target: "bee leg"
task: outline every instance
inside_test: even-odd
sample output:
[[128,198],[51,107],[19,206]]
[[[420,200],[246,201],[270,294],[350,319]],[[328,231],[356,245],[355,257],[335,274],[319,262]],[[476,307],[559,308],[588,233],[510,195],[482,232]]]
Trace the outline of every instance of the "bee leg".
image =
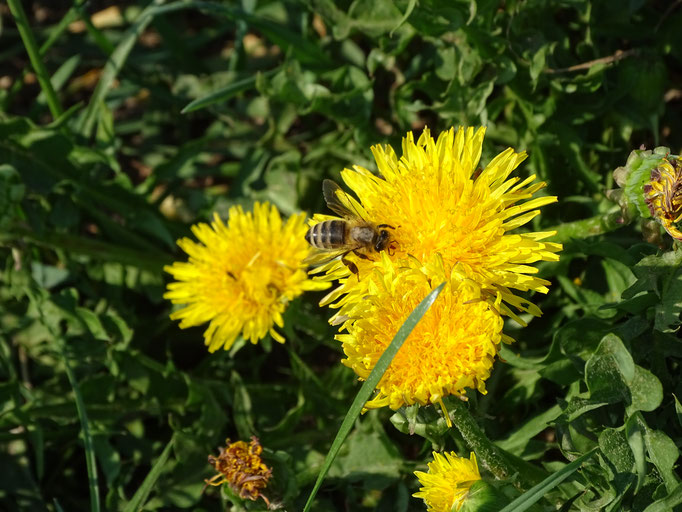
[[376,227],[378,228],[386,228],[395,229],[395,227],[387,224],[381,224]]
[[358,269],[356,265],[351,261],[347,259],[346,259],[345,255],[341,258],[341,262],[354,274],[358,274]]

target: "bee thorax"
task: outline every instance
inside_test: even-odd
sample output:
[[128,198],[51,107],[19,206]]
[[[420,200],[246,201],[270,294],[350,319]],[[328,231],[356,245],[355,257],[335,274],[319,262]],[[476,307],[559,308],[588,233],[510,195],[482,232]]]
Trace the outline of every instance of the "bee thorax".
[[370,227],[366,226],[357,226],[351,228],[350,233],[350,239],[353,240],[362,245],[368,245],[372,243],[376,234],[374,230]]

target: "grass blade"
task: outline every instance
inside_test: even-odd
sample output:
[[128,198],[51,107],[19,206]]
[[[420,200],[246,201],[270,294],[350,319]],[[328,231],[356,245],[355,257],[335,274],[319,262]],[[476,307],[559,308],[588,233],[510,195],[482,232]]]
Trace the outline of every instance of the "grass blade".
[[[224,87],[213,92],[201,98],[197,98],[191,102],[182,109],[181,113],[184,114],[208,107],[213,104],[225,101],[239,93],[249,89],[255,85],[258,75],[257,74],[241,80],[233,82]],[[277,70],[270,70],[262,75],[267,76],[271,75]]]
[[84,137],[89,138],[98,118],[101,104],[130,53],[137,39],[157,14],[188,8],[186,4],[178,3],[167,6],[161,6],[162,0],[157,0],[140,14],[135,23],[130,27],[105,64],[103,71],[84,114],[79,131]]
[[124,509],[124,512],[137,512],[142,509],[152,489],[159,477],[166,467],[166,464],[170,455],[174,442],[174,438],[171,438],[164,450],[153,466],[148,474],[129,502]]
[[384,351],[354,400],[347,413],[324,461],[316,482],[304,508],[303,512],[308,512],[313,502],[314,498],[342,445],[349,433],[355,421],[359,416],[364,405],[369,398],[396,354],[409,335],[434,302],[444,287],[445,283],[441,283],[438,287],[429,293],[411,313],[402,325],[389,345]]
[[598,448],[597,447],[570,463],[529,490],[502,509],[500,512],[522,512],[526,510],[546,495],[552,489],[558,485],[567,478],[581,466],[583,462],[592,457],[596,452]]
[[20,0],[8,0],[8,5],[16,23],[20,35],[41,88],[46,97],[49,108],[53,118],[57,119],[63,111],[61,104],[50,81],[50,77],[45,66],[32,31],[29,25],[28,20]]
[[30,302],[36,307],[39,312],[42,323],[48,329],[54,340],[64,364],[67,377],[74,393],[78,417],[81,425],[86,461],[90,498],[91,512],[101,512],[101,501],[98,484],[98,477],[95,452],[86,409],[77,379],[68,359],[66,341],[62,335],[55,329],[53,325],[46,320],[41,296],[33,290],[29,289],[28,297]]
[[99,512],[101,509],[101,502],[99,493],[96,460],[93,442],[89,427],[89,421],[78,383],[67,357],[65,348],[62,339],[59,344],[63,359],[68,379],[74,392],[77,410],[82,429],[90,493],[91,512]]

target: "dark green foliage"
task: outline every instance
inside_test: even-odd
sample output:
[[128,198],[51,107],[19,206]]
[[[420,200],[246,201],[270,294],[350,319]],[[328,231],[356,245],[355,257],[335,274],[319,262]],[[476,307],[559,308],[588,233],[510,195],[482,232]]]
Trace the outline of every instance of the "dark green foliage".
[[[632,149],[666,146],[677,155],[681,146],[682,6],[675,2],[433,0],[206,2],[34,2],[22,2],[36,45],[27,44],[8,9],[1,5],[0,124],[0,507],[4,510],[225,510],[229,499],[217,488],[201,489],[213,472],[206,459],[225,441],[259,436],[274,475],[269,498],[290,510],[302,509],[357,387],[353,372],[338,363],[343,356],[315,293],[293,302],[285,314],[285,346],[267,340],[208,355],[199,328],[181,330],[169,320],[170,304],[161,298],[168,278],[162,266],[183,257],[174,240],[190,235],[189,226],[234,205],[269,199],[284,213],[324,211],[320,183],[356,163],[374,170],[370,145],[389,142],[398,152],[403,134],[428,126],[435,134],[454,125],[487,125],[482,164],[510,145],[530,153],[519,174],[537,174],[560,199],[533,222],[535,231],[557,228],[565,247],[559,263],[540,265],[540,274],[553,282],[549,295],[530,297],[545,313],[522,329],[510,321],[504,330],[518,341],[503,348],[484,396],[470,391],[469,410],[506,459],[525,470],[508,481],[477,485],[483,503],[509,503],[530,489],[523,474],[545,483],[541,495],[522,495],[533,511],[682,511],[682,484],[677,467],[682,437],[680,313],[682,309],[682,259],[667,237],[662,248],[644,242],[633,214],[622,223],[620,207],[605,196],[615,185],[612,170],[624,165]],[[433,407],[383,410],[361,416],[332,466],[311,510],[426,510],[412,495],[419,487],[412,471],[424,469],[433,448],[469,453],[470,447]],[[91,16],[106,5],[118,10],[106,19]],[[595,450],[578,469],[567,464]],[[249,510],[263,510],[261,501],[244,505]]]

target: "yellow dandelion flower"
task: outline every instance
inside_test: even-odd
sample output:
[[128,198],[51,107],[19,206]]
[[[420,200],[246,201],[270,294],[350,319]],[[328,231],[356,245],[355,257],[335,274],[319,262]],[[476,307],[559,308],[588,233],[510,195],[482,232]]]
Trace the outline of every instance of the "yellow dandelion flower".
[[677,240],[682,240],[682,233],[676,225],[682,220],[682,164],[678,158],[672,165],[669,159],[663,159],[660,165],[651,171],[650,181],[644,185],[645,200],[651,215],[659,221],[670,235]]
[[441,454],[433,452],[434,460],[428,464],[428,473],[416,471],[415,474],[422,485],[419,492],[412,496],[424,499],[428,512],[449,512],[453,510],[459,511],[467,497],[470,487],[481,478],[478,468],[475,454],[471,452],[469,459],[457,456],[455,452]]
[[170,314],[172,320],[180,320],[180,328],[209,324],[204,334],[205,343],[211,353],[222,347],[229,349],[239,334],[254,343],[269,333],[277,342],[284,342],[284,338],[275,330],[273,326],[283,327],[282,314],[290,301],[305,291],[324,288],[321,284],[308,279],[304,260],[309,254],[309,248],[304,238],[306,230],[305,214],[292,215],[284,224],[276,207],[267,203],[255,203],[253,212],[244,212],[240,205],[230,208],[227,226],[216,214],[211,224],[200,223],[191,227],[198,242],[185,238],[178,241],[178,245],[190,256],[188,262],[177,262],[163,268],[177,280],[169,284],[163,298],[186,306]]
[[[533,197],[546,183],[535,181],[536,175],[523,179],[509,176],[526,157],[526,152],[517,153],[510,147],[498,155],[483,169],[478,168],[485,129],[452,129],[442,133],[435,141],[427,128],[416,143],[411,132],[403,140],[402,157],[398,157],[391,147],[374,146],[372,149],[381,177],[359,166],[342,171],[342,178],[360,201],[348,196],[342,199],[363,218],[370,219],[376,225],[386,224],[391,226],[391,260],[400,266],[411,257],[425,263],[438,253],[446,267],[479,284],[491,302],[502,297],[501,311],[524,324],[507,305],[536,316],[541,314],[539,308],[514,294],[514,290],[547,293],[549,282],[536,276],[537,269],[530,264],[540,261],[557,261],[562,245],[543,241],[556,232],[510,233],[538,216],[540,207],[557,201],[555,196]],[[378,258],[377,252],[358,259],[352,253],[347,256],[359,270],[354,276],[341,261],[334,261],[319,268],[327,280],[339,279],[340,286],[323,300],[324,305],[340,299],[333,307],[341,307],[349,301],[363,296],[363,291],[352,294],[354,288],[367,288],[366,274],[370,276]],[[330,216],[316,216],[315,220],[329,220]],[[334,322],[345,315],[342,309]]]
[[261,456],[263,449],[256,437],[252,436],[251,441],[248,445],[243,440],[232,443],[227,439],[225,448],[220,448],[219,457],[209,456],[208,461],[218,473],[205,483],[213,486],[217,486],[227,483],[235,494],[241,498],[255,501],[260,497],[269,505],[269,501],[262,492],[266,488],[273,471],[262,461]]
[[387,406],[395,410],[404,405],[442,403],[442,398],[452,394],[463,396],[466,388],[474,388],[485,394],[485,381],[489,376],[502,339],[503,320],[496,308],[481,298],[479,288],[470,281],[447,276],[441,262],[436,260],[430,269],[425,269],[416,261],[411,261],[411,266],[398,268],[394,266],[387,255],[383,254],[363,300],[356,302],[348,312],[350,316],[340,329],[348,331],[335,337],[342,342],[346,358],[341,362],[354,370],[361,379],[366,379],[399,328],[413,310],[432,289],[444,281],[448,281],[448,285],[414,329],[394,358],[378,383],[376,396],[364,405],[368,409]]

